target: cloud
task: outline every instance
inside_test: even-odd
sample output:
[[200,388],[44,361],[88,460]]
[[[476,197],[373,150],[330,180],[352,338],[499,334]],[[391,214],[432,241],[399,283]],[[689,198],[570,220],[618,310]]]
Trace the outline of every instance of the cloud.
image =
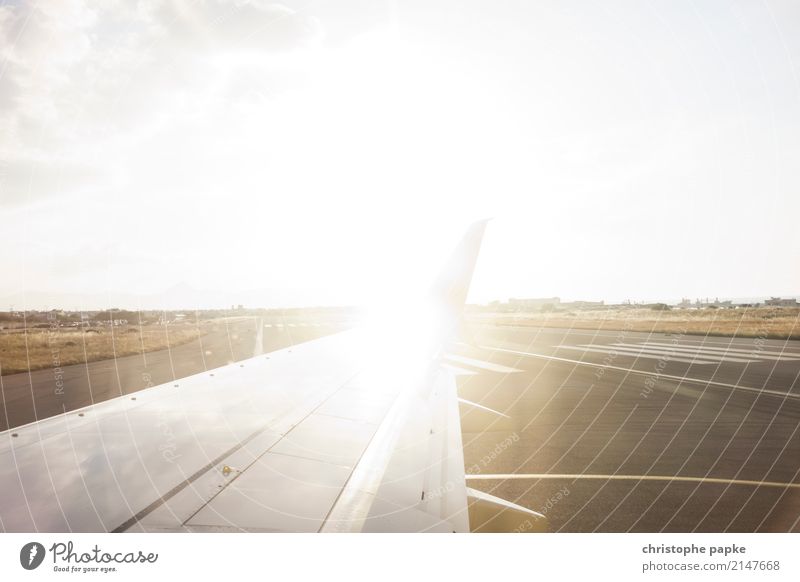
[[5,207],[45,200],[63,193],[78,191],[105,178],[102,172],[91,166],[48,159],[41,161],[33,159],[15,158],[9,161],[0,160],[0,203]]
[[[209,0],[198,2],[144,1],[136,3],[65,0],[58,2],[0,6],[0,202],[9,205],[33,201],[94,183],[97,188],[108,184],[104,181],[135,151],[163,131],[193,120],[202,125],[224,108],[225,91],[234,86],[242,92],[242,78],[258,79],[276,58],[314,43],[321,33],[317,20],[280,5],[260,2]],[[278,88],[261,80],[258,87]]]

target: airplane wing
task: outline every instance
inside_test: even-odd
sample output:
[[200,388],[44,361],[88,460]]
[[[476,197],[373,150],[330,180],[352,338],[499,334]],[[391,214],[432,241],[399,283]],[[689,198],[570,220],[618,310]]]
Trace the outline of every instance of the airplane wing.
[[400,357],[386,354],[370,329],[351,330],[191,376],[0,433],[0,528],[6,532],[267,531],[314,532],[419,532],[510,531],[525,521],[544,527],[544,516],[466,487],[456,384],[452,374],[438,359],[441,348],[455,330],[476,261],[485,223],[471,227],[432,289],[423,334],[426,338]]

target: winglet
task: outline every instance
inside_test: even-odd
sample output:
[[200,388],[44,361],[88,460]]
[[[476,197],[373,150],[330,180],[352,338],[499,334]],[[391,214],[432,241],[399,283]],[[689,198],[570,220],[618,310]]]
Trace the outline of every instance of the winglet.
[[471,225],[458,245],[448,259],[433,286],[432,293],[435,301],[447,309],[451,315],[457,317],[461,314],[467,297],[488,219],[484,219],[476,222]]

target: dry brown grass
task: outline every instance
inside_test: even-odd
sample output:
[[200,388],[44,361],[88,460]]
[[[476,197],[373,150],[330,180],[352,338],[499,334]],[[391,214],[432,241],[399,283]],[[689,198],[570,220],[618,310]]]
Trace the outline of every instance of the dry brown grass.
[[177,326],[167,326],[155,325],[108,327],[89,329],[61,328],[45,329],[11,330],[0,333],[0,371],[3,375],[127,356],[173,347],[190,342],[207,333],[207,325],[184,324]]
[[681,310],[658,311],[640,308],[542,313],[504,313],[482,314],[478,318],[499,325],[518,325],[614,331],[619,330],[700,335],[740,337],[758,337],[778,339],[800,339],[800,308],[756,308]]

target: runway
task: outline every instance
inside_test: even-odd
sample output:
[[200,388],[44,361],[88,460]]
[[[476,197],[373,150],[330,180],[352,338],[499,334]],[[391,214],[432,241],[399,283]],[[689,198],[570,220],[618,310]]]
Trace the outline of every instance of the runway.
[[[553,531],[585,532],[798,531],[800,514],[800,385],[800,342],[619,332],[483,325],[469,326],[466,341],[457,347],[457,356],[480,363],[453,362],[460,370],[460,396],[506,416],[462,404],[462,426],[469,485],[547,514]],[[496,372],[497,365],[513,371]]]

